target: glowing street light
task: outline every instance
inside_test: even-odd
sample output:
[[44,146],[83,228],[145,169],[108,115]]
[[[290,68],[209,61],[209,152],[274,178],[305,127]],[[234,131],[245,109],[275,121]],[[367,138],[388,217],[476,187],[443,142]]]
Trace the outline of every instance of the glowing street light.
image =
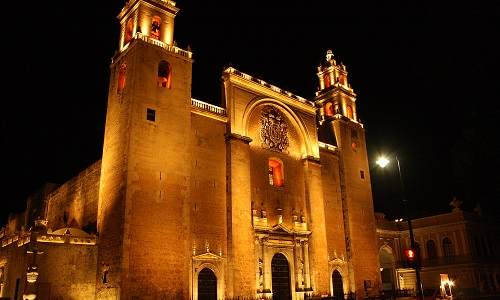
[[378,158],[376,162],[376,164],[380,166],[381,168],[385,168],[390,162],[386,157],[382,156],[383,157]]

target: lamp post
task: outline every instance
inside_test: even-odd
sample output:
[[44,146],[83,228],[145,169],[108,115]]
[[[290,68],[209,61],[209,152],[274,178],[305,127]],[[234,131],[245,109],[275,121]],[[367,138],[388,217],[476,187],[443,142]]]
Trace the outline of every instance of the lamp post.
[[[411,219],[409,212],[404,186],[400,164],[400,162],[395,155],[395,161],[396,159],[402,197],[402,201],[405,209],[408,226],[411,248],[413,251],[417,250],[417,256],[416,263],[414,267],[416,275],[416,285],[417,299],[423,299],[422,287],[421,283],[420,274],[420,251],[416,249]],[[387,158],[383,156],[377,159],[376,164],[382,168],[385,168],[391,161]]]

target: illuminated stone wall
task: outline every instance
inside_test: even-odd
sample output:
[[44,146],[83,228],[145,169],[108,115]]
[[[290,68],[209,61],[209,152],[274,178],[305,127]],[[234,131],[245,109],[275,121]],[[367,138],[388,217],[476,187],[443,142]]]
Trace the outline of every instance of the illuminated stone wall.
[[219,295],[224,294],[226,263],[228,254],[227,243],[227,230],[226,171],[225,127],[225,123],[199,114],[191,113],[191,132],[190,137],[192,153],[192,161],[187,163],[191,166],[190,189],[191,205],[190,209],[192,222],[191,223],[192,238],[190,242],[192,249],[191,253],[193,257],[191,283],[195,291],[197,284],[197,274],[204,268],[210,268],[216,275],[220,286]]
[[97,247],[94,245],[52,244],[44,243],[39,243],[39,249],[45,253],[37,256],[37,263],[39,267],[38,287],[39,291],[38,299],[45,300],[60,298],[65,299],[93,299],[95,295],[96,267],[97,257]]
[[343,212],[343,205],[341,196],[340,175],[339,154],[338,149],[334,150],[330,150],[323,148],[320,153],[321,158],[323,190],[325,202],[325,213],[327,236],[329,267],[329,275],[336,269],[342,275],[344,291],[346,293],[350,292],[349,277],[349,271],[347,265],[347,260],[345,238],[345,232]]
[[[57,298],[82,299],[93,299],[95,294],[97,250],[94,237],[83,234],[90,242],[90,244],[74,244],[83,240],[79,237],[73,240],[74,236],[70,235],[45,235],[45,237],[50,236],[46,241],[37,243],[37,248],[40,253],[36,259],[38,277],[36,283],[37,299],[53,299]],[[25,291],[26,281],[26,271],[34,262],[29,250],[30,233],[26,232],[18,235],[16,239],[2,239],[2,246],[0,250],[0,267],[3,271],[1,286],[2,286],[0,297],[8,297],[13,298],[16,294],[16,282],[19,278],[19,284],[17,288],[17,294],[20,298]]]
[[[343,119],[332,120],[332,125],[340,152],[340,158],[341,164],[340,168],[341,184],[345,186],[345,190],[343,202],[344,217],[346,221],[347,228],[346,232],[349,242],[346,246],[348,250],[347,254],[350,268],[350,284],[358,295],[374,294],[379,292],[380,276],[377,264],[376,230],[368,162],[364,130],[360,125]],[[360,173],[363,172],[364,179]]]
[[[112,66],[112,74],[122,64],[127,64],[127,85],[121,95],[112,87],[117,78],[112,75],[106,124],[99,203],[98,227],[100,235],[98,264],[103,266],[110,265],[110,282],[105,284],[98,282],[97,291],[98,299],[106,299],[126,295],[130,297],[173,297],[188,298],[190,274],[189,267],[191,258],[190,217],[191,209],[190,182],[192,155],[190,147],[191,123],[191,60],[137,40],[130,46]],[[166,60],[172,67],[172,80],[171,89],[157,86],[157,70],[160,60]],[[146,120],[147,108],[156,110],[156,121]],[[171,284],[182,281],[187,284]]]
[[54,230],[68,226],[72,227],[81,228],[90,225],[95,228],[97,217],[97,210],[100,174],[101,168],[101,161],[99,160],[59,187],[47,196],[46,199],[48,205],[47,212],[48,228]]
[[3,285],[0,296],[10,298],[14,298],[16,286],[16,280],[19,279],[18,295],[22,295],[24,288],[27,258],[26,257],[26,246],[18,247],[15,242],[5,246],[0,247],[0,268],[3,268],[4,272],[3,277]]

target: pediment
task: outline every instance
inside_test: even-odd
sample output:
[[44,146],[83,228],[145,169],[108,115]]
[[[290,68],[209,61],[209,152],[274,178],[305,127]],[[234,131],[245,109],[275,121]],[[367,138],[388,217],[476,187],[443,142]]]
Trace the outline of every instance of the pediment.
[[271,232],[276,233],[286,233],[290,234],[294,232],[293,231],[289,229],[281,223],[282,224],[278,224],[273,227],[272,226]]
[[204,253],[197,255],[193,256],[193,259],[196,260],[218,260],[222,259],[222,257],[218,255],[214,254],[210,252],[206,252],[208,253]]
[[329,261],[330,264],[337,265],[341,265],[346,264],[346,261],[341,258],[337,258],[339,257],[331,259]]

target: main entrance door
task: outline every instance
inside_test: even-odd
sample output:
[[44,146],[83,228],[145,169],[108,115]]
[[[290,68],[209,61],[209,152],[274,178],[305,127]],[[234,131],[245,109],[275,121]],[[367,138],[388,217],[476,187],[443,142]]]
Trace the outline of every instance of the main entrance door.
[[205,267],[198,275],[198,300],[217,300],[217,279],[213,271]]
[[273,300],[291,300],[291,295],[290,272],[288,262],[285,256],[280,253],[276,253],[272,259],[271,265],[272,271],[272,284]]

